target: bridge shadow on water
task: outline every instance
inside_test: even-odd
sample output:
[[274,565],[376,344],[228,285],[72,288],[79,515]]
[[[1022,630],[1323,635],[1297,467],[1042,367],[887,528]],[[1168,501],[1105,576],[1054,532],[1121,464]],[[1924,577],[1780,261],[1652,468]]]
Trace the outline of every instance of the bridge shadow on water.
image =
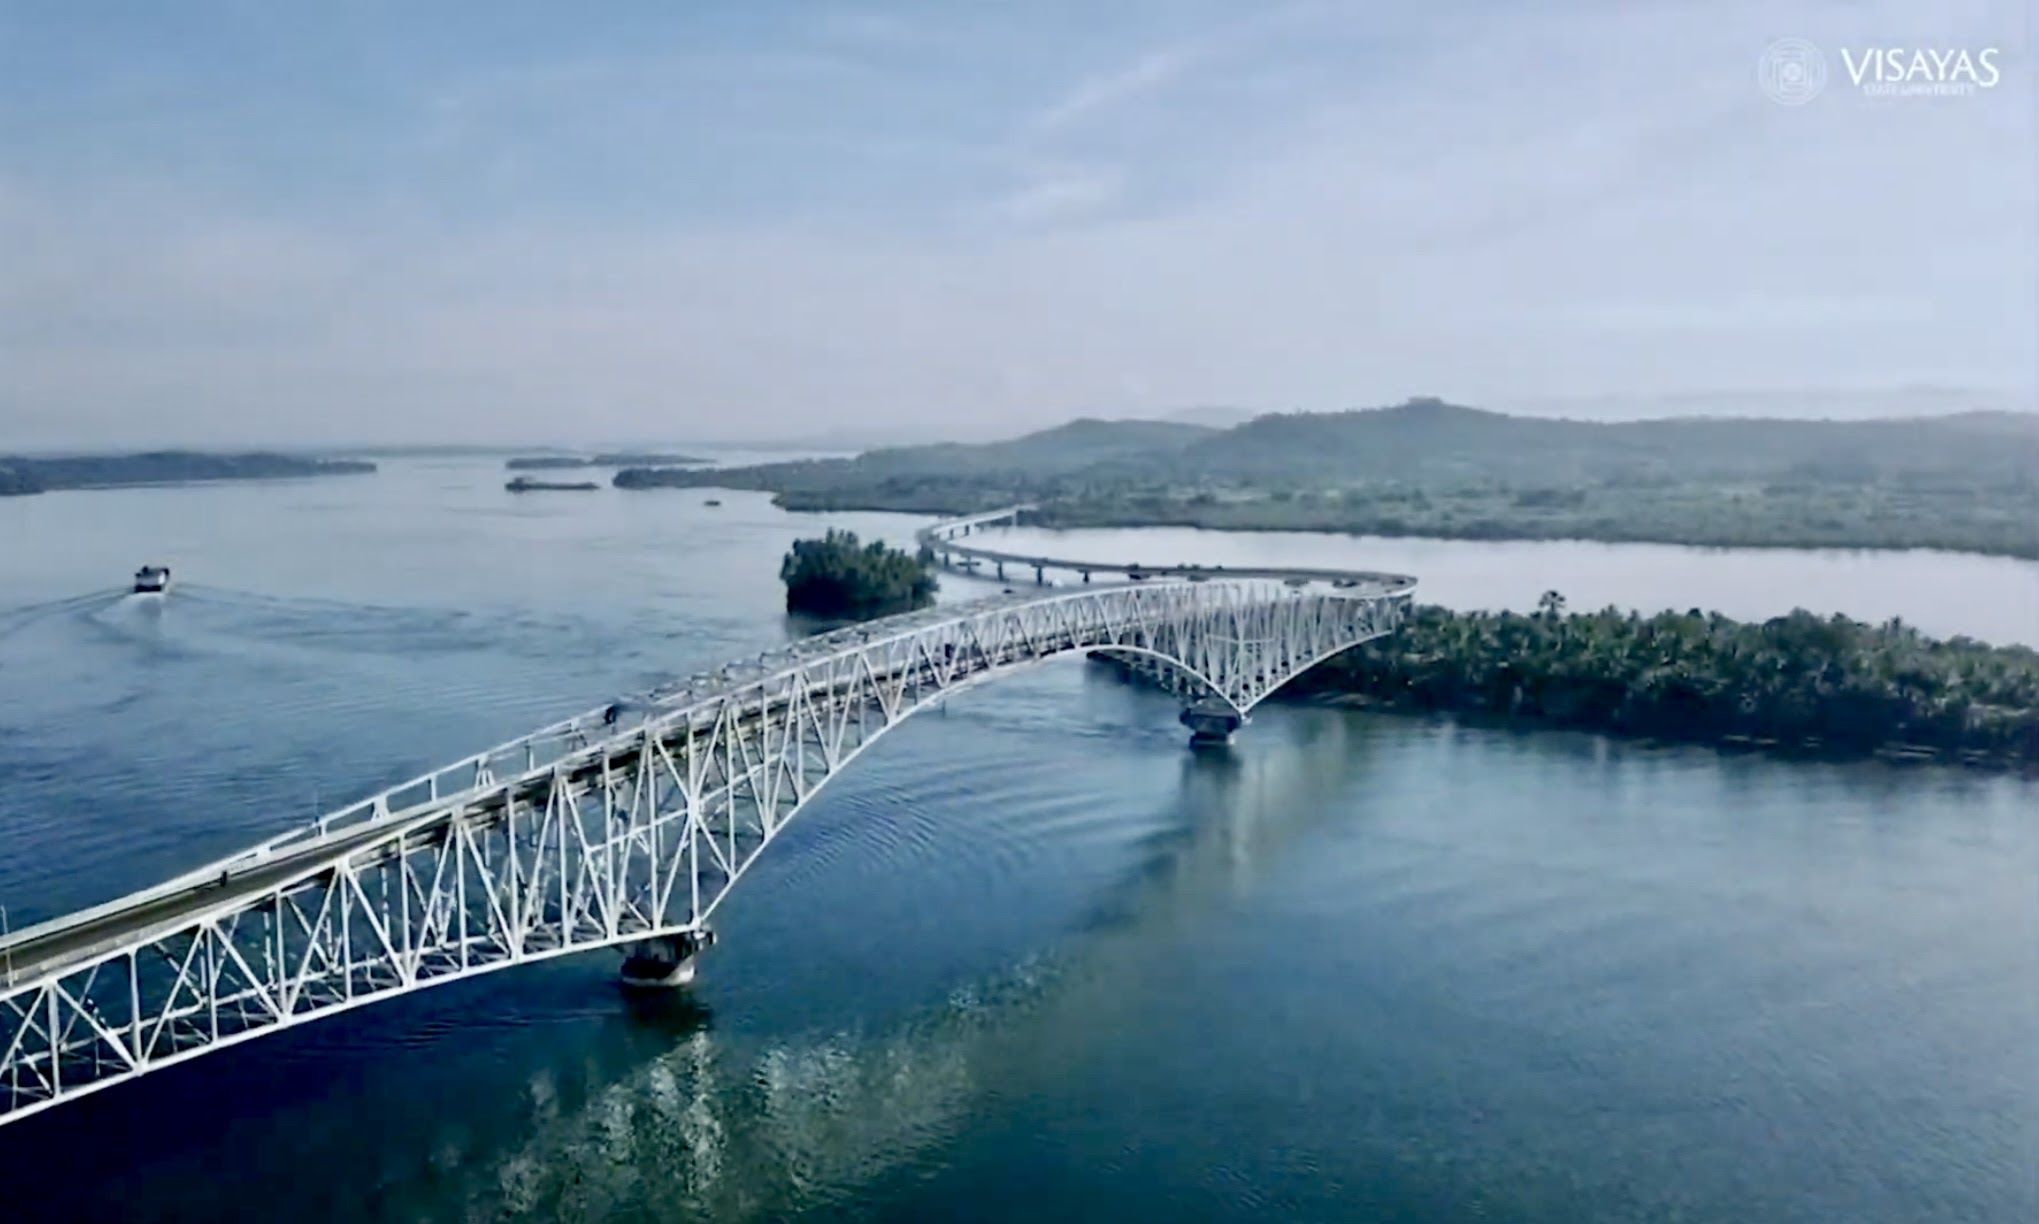
[[[1368,755],[1351,718],[1334,711],[1288,710],[1268,715],[1255,741],[1183,757],[1160,827],[1131,847],[1132,865],[1040,951],[955,987],[947,999],[873,1032],[827,1029],[749,1040],[704,1034],[589,1092],[587,1108],[469,1172],[464,1195],[505,1183],[504,1170],[539,1170],[514,1194],[479,1191],[489,1210],[506,1219],[594,1218],[620,1205],[657,1200],[659,1219],[728,1219],[910,1215],[928,1179],[939,1177],[959,1145],[1005,1142],[985,1134],[1011,1124],[1005,1113],[1044,1084],[1078,1083],[1128,1032],[1141,998],[1128,985],[1187,954],[1242,893],[1250,892],[1328,820],[1352,813],[1344,798]],[[1036,1206],[984,1202],[980,1218],[1030,1218]]]
[[[946,1000],[873,1031],[773,1032],[770,1023],[717,1024],[717,967],[693,991],[633,996],[613,986],[614,955],[593,954],[435,988],[152,1075],[15,1126],[0,1136],[8,1221],[272,1219],[283,1202],[301,1221],[401,1218],[783,1218],[906,1196],[1014,1085],[1079,1077],[1128,1004],[1124,985],[1163,949],[1192,941],[1330,818],[1353,815],[1351,783],[1366,768],[1366,735],[1341,711],[1271,706],[1234,746],[1183,751],[1173,790],[1122,856],[1131,861],[1038,951],[957,985]],[[1141,720],[1174,700],[1132,690],[1125,697]]]
[[[221,1221],[274,1219],[282,1202],[300,1219],[383,1219],[393,1191],[446,1164],[454,1150],[500,1148],[555,1114],[577,1112],[597,1085],[627,1076],[676,1046],[714,1030],[714,1012],[697,993],[625,991],[614,982],[615,955],[598,953],[435,987],[167,1069],[9,1126],[0,1138],[0,1221]],[[379,1164],[359,1169],[364,1153]]]
[[1188,748],[1181,766],[1175,819],[1149,835],[1138,846],[1139,863],[1120,884],[1099,899],[1081,928],[1088,933],[1138,927],[1171,910],[1211,903],[1228,891],[1247,885],[1253,876],[1333,814],[1347,814],[1339,801],[1355,772],[1364,768],[1364,739],[1350,735],[1352,720],[1336,712],[1292,707],[1264,708],[1256,725],[1241,736],[1271,731],[1280,738],[1272,744],[1256,740]]
[[[1341,799],[1367,755],[1350,718],[1330,710],[1272,712],[1254,742],[1184,756],[1158,829],[1129,848],[1133,864],[1045,948],[953,988],[948,998],[873,1032],[827,1029],[783,1035],[701,1034],[588,1091],[585,1107],[467,1171],[460,1200],[485,1203],[492,1218],[595,1218],[625,1206],[656,1202],[658,1219],[754,1219],[904,1213],[958,1144],[967,1144],[1037,1083],[1075,1083],[1109,1044],[1123,1039],[1134,999],[1127,985],[1179,952],[1195,953],[1195,942],[1241,892],[1249,891],[1326,821],[1351,810]],[[986,1218],[1035,1208],[985,1203]]]

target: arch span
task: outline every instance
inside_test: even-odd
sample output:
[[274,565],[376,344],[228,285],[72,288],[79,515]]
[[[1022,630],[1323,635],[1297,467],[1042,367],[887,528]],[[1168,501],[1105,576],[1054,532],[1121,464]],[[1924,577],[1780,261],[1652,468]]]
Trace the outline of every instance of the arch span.
[[1185,577],[1084,585],[929,609],[796,642],[627,703],[612,703],[449,766],[147,891],[0,938],[0,1124],[232,1044],[437,983],[594,948],[697,933],[767,847],[835,776],[906,719],[951,695],[1075,651],[1144,660],[1176,679],[1196,709],[1240,717],[1314,662],[1395,628],[1409,599],[1407,589],[1322,582],[1270,575],[1195,582]]

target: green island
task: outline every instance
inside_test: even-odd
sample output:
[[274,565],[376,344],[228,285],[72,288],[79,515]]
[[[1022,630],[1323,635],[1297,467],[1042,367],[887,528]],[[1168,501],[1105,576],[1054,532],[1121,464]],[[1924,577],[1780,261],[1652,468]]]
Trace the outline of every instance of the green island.
[[714,463],[711,459],[675,453],[641,452],[606,452],[596,454],[592,461],[593,466],[614,467],[641,466],[654,467],[677,466],[706,466]]
[[1576,539],[1734,547],[1932,549],[2039,559],[2039,416],[1996,411],[1859,422],[1697,417],[1603,423],[1513,416],[1424,398],[1387,408],[1339,413],[1266,415],[1226,430],[1181,422],[1081,420],[1005,442],[887,448],[844,459],[794,461],[710,470],[626,468],[613,477],[617,488],[714,487],[767,491],[787,510],[867,510],[949,515],[1032,501],[1039,524],[1060,527],[1178,526],[1225,530],[1288,530],[1485,540]]
[[378,469],[371,461],[308,458],[267,452],[223,453],[161,451],[122,455],[42,457],[0,455],[0,495],[23,495],[60,490],[372,473]]
[[1669,740],[1858,756],[1929,759],[2028,769],[2039,767],[2039,652],[2022,646],[1992,646],[1962,637],[1937,641],[1896,620],[1876,625],[1801,611],[1755,624],[1695,610],[1645,616],[1613,609],[1570,615],[1559,592],[1548,592],[1536,614],[1461,612],[1419,605],[1395,633],[1337,656],[1297,679],[1292,692],[1344,704],[1524,719],[1562,727]]
[[828,619],[865,619],[916,609],[931,604],[937,588],[936,578],[928,561],[875,540],[862,544],[853,532],[829,530],[823,538],[796,540],[783,559],[780,574],[786,588],[786,610]]
[[585,457],[565,456],[528,456],[524,457],[514,457],[506,461],[505,468],[511,471],[578,469],[592,466],[591,461]]
[[711,460],[694,456],[648,452],[604,452],[589,457],[557,455],[513,457],[504,464],[508,470],[540,470],[597,467],[635,467],[704,466],[710,464]]

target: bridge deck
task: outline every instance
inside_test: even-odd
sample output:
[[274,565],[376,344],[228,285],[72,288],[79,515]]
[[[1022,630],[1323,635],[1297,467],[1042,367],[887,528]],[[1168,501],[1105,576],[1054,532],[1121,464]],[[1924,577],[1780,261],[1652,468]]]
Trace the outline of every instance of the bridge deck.
[[[208,866],[80,912],[0,935],[0,986],[33,979],[161,930],[174,929],[215,910],[230,910],[355,847],[389,835],[395,821],[424,818],[500,785],[496,780],[451,790],[420,785],[461,769],[455,765],[400,785]],[[1042,594],[1030,593],[938,606],[839,629],[772,649],[620,704],[643,717],[699,705],[717,705],[747,689],[761,687],[794,665],[878,646],[952,619],[1041,602]],[[517,761],[515,774],[538,784],[571,756],[591,765],[640,739],[644,721],[607,723],[604,705],[479,754],[477,759]],[[386,801],[389,796],[437,789],[439,793],[402,808]],[[568,752],[525,753],[526,747],[568,745]]]
[[0,943],[0,957],[5,957],[0,981],[26,980],[90,960],[103,950],[127,944],[158,930],[178,928],[213,910],[231,909],[294,878],[316,864],[390,832],[387,824],[347,831],[227,874],[225,884],[218,878],[163,893],[153,888],[99,907],[81,920],[60,920],[19,931]]
[[[361,813],[366,817],[349,822],[327,816],[220,862],[82,912],[17,930],[0,939],[0,985],[29,980],[92,960],[106,950],[140,940],[157,931],[175,929],[214,911],[231,911],[354,848],[388,836],[403,819],[419,821],[509,784],[511,789],[541,787],[560,766],[591,768],[642,739],[644,721],[605,723],[606,706],[593,710],[492,750],[482,757],[516,759],[525,747],[543,740],[571,742],[571,752],[529,755],[530,763],[506,778],[445,791],[403,808],[372,800],[345,808],[341,814]],[[715,708],[748,689],[761,688],[798,665],[884,646],[932,625],[1070,596],[1035,592],[934,607],[835,630],[699,674],[679,686],[654,691],[627,705],[647,717],[668,717],[689,707]],[[377,799],[419,788],[414,781],[391,789]],[[1129,588],[1138,584],[1120,583],[1091,589]]]
[[921,530],[916,537],[921,545],[959,557],[1002,564],[1086,575],[1104,573],[1209,580],[1275,580],[1304,583],[1323,582],[1362,589],[1369,594],[1398,595],[1412,591],[1417,582],[1413,576],[1379,572],[1321,568],[1125,563],[1084,561],[997,550],[962,541],[967,532],[978,527],[1017,523],[1018,515],[1035,507],[1019,506],[941,523]]
[[[316,865],[390,833],[392,820],[443,809],[463,796],[498,786],[500,775],[543,777],[571,755],[595,761],[641,734],[641,720],[609,722],[603,705],[400,785],[190,873],[101,905],[0,936],[0,983],[22,982],[88,959],[105,950],[264,894]],[[762,686],[794,666],[910,636],[923,628],[966,616],[1068,596],[1025,592],[919,610],[810,637],[736,661],[619,704],[634,715],[650,717],[696,704],[715,704],[748,687]],[[1416,581],[1405,575],[1317,568],[1112,564],[1051,558],[982,548],[955,538],[971,528],[1015,522],[1025,505],[939,523],[918,533],[920,542],[957,556],[1078,573],[1136,573],[1150,580],[1087,584],[1091,592],[1190,580],[1328,582],[1373,595],[1405,594]]]
[[1013,519],[1012,511],[935,526],[919,537],[937,550],[1101,575],[1138,572],[1150,581],[1094,582],[939,606],[803,639],[562,721],[438,769],[153,887],[0,937],[0,1125],[168,1064],[395,993],[538,959],[701,928],[758,855],[826,783],[894,725],[975,683],[1066,653],[1093,650],[1133,662],[1213,718],[1232,721],[1315,663],[1399,624],[1413,578],[1339,570],[1110,565],[1018,557],[952,541],[965,528]]

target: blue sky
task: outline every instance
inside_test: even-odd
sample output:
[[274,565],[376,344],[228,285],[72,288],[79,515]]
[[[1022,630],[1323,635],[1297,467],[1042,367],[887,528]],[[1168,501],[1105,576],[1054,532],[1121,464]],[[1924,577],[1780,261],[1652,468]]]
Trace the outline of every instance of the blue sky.
[[[0,444],[786,436],[872,424],[979,437],[1086,413],[1148,415],[1212,402],[1321,411],[1432,393],[1493,405],[1700,391],[1957,385],[2029,399],[2039,376],[2039,156],[2027,19],[2019,3],[1614,2],[1364,4],[1327,0],[805,4],[16,3],[0,6]],[[1867,98],[1847,82],[1838,49],[1871,45],[2000,48],[2003,84],[1962,98]],[[1835,79],[1807,106],[1781,107],[1756,88],[1757,57],[1786,35],[1824,47]]]

